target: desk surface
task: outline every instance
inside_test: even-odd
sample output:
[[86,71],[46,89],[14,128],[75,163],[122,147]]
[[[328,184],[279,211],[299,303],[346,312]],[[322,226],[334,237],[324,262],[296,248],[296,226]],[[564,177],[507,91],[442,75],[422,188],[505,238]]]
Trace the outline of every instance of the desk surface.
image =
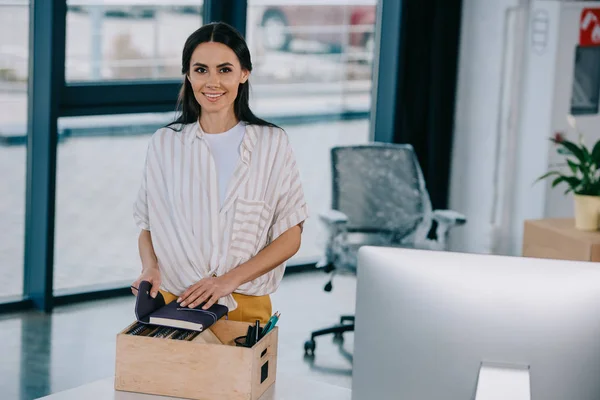
[[[292,376],[278,375],[276,383],[267,390],[260,400],[303,400],[307,399],[316,400],[351,400],[351,390],[319,381],[302,378],[297,378]],[[83,399],[90,400],[152,400],[175,399],[171,397],[158,396],[118,391],[114,391],[114,378],[110,377],[102,380],[97,381],[72,389],[41,398],[45,400],[79,400]]]

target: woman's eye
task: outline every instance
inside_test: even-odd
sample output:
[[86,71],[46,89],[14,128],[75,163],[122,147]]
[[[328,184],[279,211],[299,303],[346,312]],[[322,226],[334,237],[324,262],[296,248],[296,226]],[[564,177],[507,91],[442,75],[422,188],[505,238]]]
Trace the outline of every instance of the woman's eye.
[[196,69],[196,72],[201,73],[205,73],[206,71],[206,69],[201,67],[200,67]]
[[219,71],[222,73],[226,73],[231,72],[231,69],[227,67],[223,68]]

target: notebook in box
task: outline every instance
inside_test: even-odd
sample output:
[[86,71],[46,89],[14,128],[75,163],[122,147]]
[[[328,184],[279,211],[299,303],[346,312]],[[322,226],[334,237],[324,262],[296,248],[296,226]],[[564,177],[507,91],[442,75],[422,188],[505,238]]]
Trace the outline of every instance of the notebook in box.
[[228,313],[228,309],[225,305],[215,304],[206,310],[202,310],[204,303],[194,308],[182,307],[175,300],[167,305],[160,291],[155,298],[150,297],[151,284],[146,281],[142,281],[139,286],[136,300],[135,311],[137,320],[142,323],[156,325],[199,331],[205,330]]

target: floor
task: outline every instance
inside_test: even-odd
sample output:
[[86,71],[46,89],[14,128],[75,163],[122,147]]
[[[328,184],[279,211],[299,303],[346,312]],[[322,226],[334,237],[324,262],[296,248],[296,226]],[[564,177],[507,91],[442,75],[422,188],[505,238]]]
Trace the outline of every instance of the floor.
[[[0,366],[0,382],[1,398],[7,400],[29,400],[111,376],[114,372],[116,334],[133,320],[134,297],[126,297],[69,306],[60,307],[50,315],[34,312],[11,314],[0,317],[0,352],[2,359]],[[348,332],[342,345],[335,344],[330,336],[317,339],[316,355],[313,360],[304,358],[303,344],[312,331],[337,323],[341,314],[352,314],[354,310],[356,279],[351,276],[335,276],[333,292],[327,294],[322,289],[328,278],[323,272],[303,272],[286,275],[277,293],[273,295],[274,311],[281,311],[279,344],[278,371],[319,380],[345,387],[351,387],[353,334]]]

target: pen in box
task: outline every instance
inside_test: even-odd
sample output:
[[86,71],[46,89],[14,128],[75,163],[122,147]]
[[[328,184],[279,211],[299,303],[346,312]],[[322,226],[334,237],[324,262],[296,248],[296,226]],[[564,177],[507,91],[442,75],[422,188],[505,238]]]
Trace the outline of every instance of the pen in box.
[[276,312],[269,320],[268,322],[263,329],[262,333],[262,337],[264,337],[268,332],[274,328],[277,323],[280,316],[280,312]]
[[251,345],[251,341],[253,329],[251,325],[249,325],[247,331],[244,344],[245,347],[250,347]]
[[256,320],[255,327],[254,335],[255,335],[254,339],[253,344],[255,344],[259,341],[260,335],[260,320]]

